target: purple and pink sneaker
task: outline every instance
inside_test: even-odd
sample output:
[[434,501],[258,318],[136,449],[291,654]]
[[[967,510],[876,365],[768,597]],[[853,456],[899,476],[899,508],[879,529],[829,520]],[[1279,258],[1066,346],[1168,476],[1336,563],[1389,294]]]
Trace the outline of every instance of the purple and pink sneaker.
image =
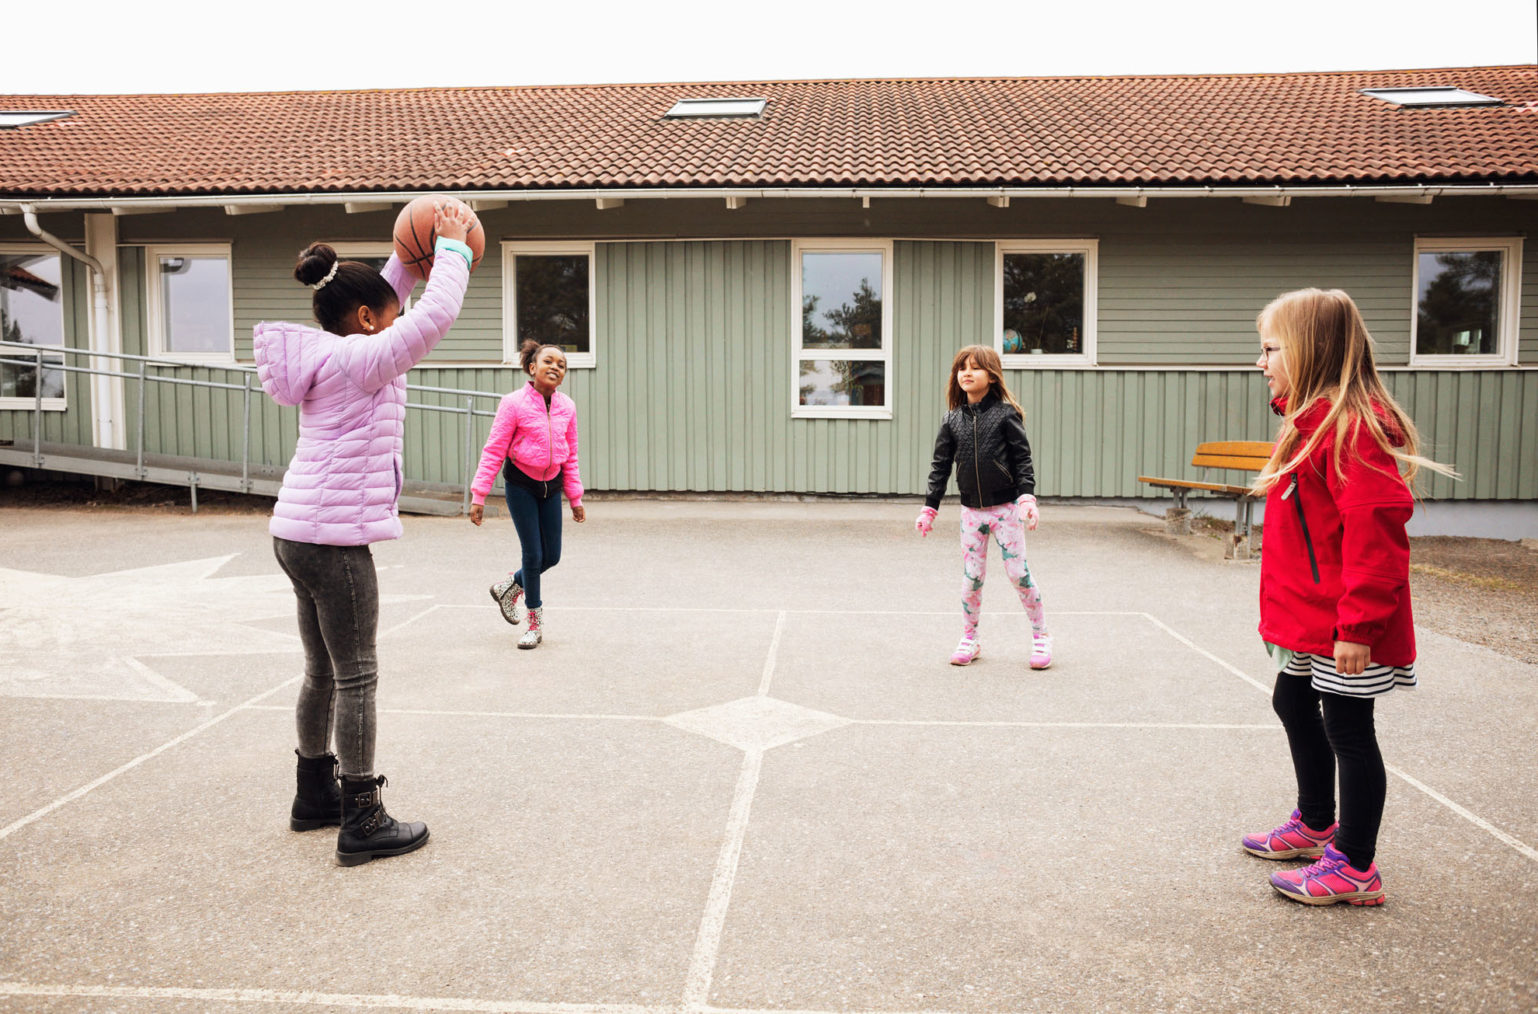
[[1252,854],[1266,859],[1281,860],[1296,858],[1318,858],[1324,855],[1326,847],[1332,843],[1338,824],[1332,824],[1324,831],[1316,831],[1307,827],[1302,821],[1300,811],[1295,809],[1286,823],[1272,830],[1243,836],[1242,847]]
[[1301,869],[1274,873],[1269,879],[1273,887],[1289,899],[1312,905],[1326,905],[1344,902],[1359,906],[1375,906],[1384,904],[1385,897],[1376,863],[1371,863],[1366,871],[1359,871],[1351,866],[1345,855],[1330,845],[1325,845],[1323,857],[1314,863]]

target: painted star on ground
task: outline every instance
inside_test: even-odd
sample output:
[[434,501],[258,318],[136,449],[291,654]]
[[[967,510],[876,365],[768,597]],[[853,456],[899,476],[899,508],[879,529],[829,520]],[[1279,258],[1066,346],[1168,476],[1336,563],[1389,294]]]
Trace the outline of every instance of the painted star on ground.
[[[233,556],[223,556],[80,577],[69,577],[0,568],[0,697],[77,698],[175,702],[193,702],[197,697],[153,669],[156,656],[299,652],[298,633],[283,633],[250,625],[253,621],[293,615],[295,607],[291,584],[283,574],[218,578],[214,576]],[[422,598],[426,596],[381,596],[381,603]]]

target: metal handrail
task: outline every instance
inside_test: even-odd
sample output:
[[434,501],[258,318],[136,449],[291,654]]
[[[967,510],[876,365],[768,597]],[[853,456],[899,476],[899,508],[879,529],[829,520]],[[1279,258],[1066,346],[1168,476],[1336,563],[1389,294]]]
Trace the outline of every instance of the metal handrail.
[[[64,347],[0,341],[0,352],[26,353],[26,358],[0,355],[0,364],[33,367],[37,372],[31,415],[34,467],[42,468],[43,369],[93,376],[105,376],[137,381],[136,475],[142,480],[147,474],[145,463],[146,392],[149,382],[242,392],[243,423],[241,465],[241,491],[248,493],[252,490],[250,475],[252,378],[257,374],[256,368],[239,364],[192,363],[146,356]],[[468,511],[475,468],[475,416],[494,418],[495,411],[475,408],[475,398],[501,399],[503,393],[408,384],[406,408],[464,416],[462,429],[468,454],[463,485],[463,510]],[[215,380],[165,376],[151,373],[150,367],[218,370],[243,374],[239,384]],[[137,370],[113,370],[73,364],[63,360],[69,356],[114,360],[127,364],[137,364]],[[428,404],[410,401],[412,392],[464,398],[464,406]],[[62,361],[45,364],[45,357],[57,357]],[[195,504],[197,483],[191,482]],[[228,453],[221,460],[234,461]]]

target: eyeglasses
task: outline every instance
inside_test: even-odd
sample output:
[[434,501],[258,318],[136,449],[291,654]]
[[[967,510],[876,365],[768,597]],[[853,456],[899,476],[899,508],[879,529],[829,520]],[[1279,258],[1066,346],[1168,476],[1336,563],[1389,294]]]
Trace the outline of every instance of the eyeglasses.
[[1260,358],[1263,362],[1268,361],[1272,355],[1280,354],[1282,350],[1280,346],[1263,346]]

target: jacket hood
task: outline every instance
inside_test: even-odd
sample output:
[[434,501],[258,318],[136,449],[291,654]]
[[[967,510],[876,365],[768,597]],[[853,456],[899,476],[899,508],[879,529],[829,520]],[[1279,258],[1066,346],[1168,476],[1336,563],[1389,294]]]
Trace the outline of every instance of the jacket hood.
[[253,334],[253,355],[262,387],[280,405],[291,406],[301,403],[312,387],[318,370],[325,361],[331,335],[316,327],[285,322],[263,322],[255,326]]

